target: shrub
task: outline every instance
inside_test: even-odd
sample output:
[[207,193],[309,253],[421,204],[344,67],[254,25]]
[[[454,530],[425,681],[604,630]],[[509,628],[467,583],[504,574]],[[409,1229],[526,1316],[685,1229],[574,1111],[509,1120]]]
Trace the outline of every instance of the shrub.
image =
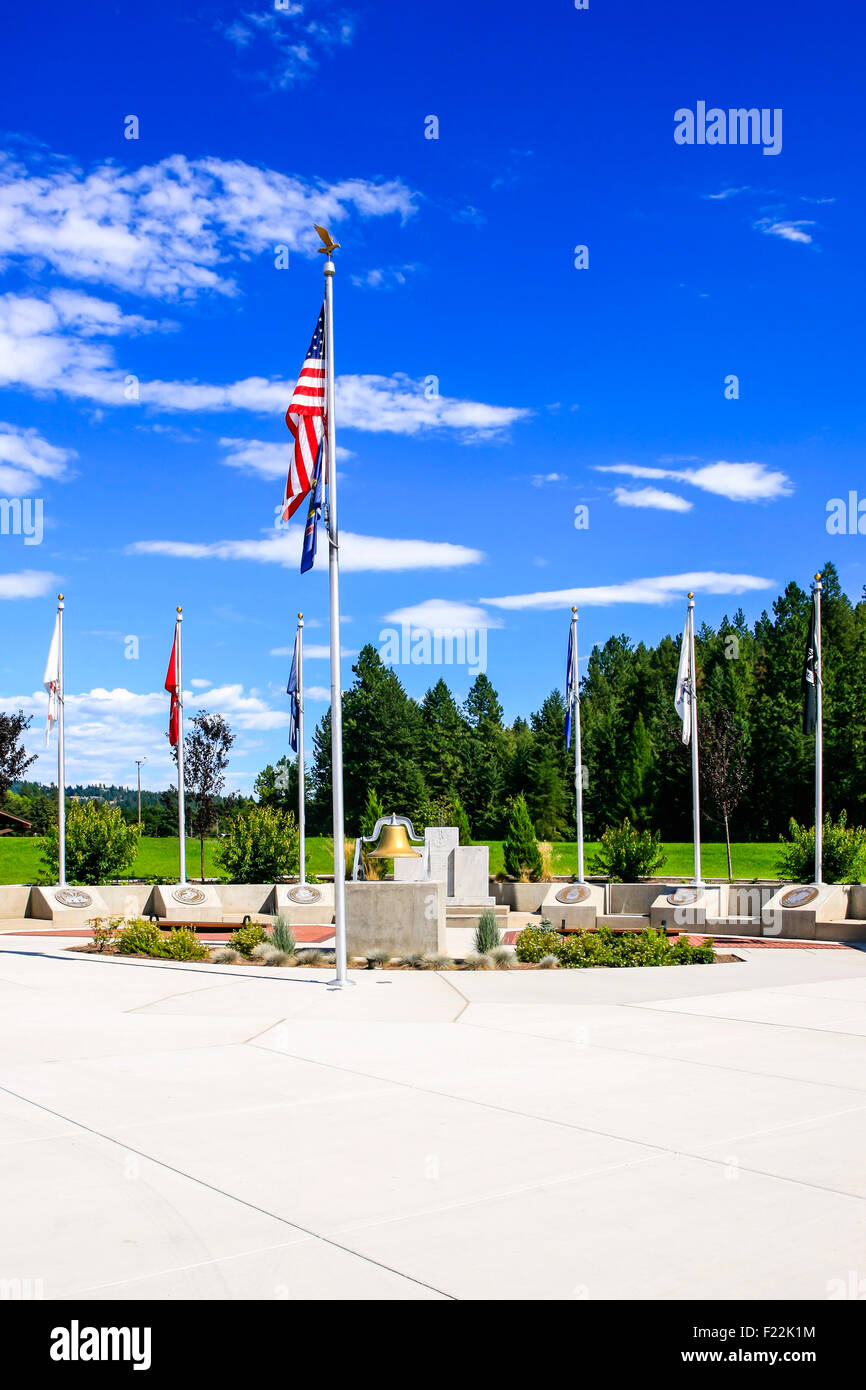
[[616,936],[608,928],[602,927],[595,932],[576,932],[560,943],[556,953],[560,966],[564,968],[582,968],[604,966],[610,968],[622,968],[646,966],[664,967],[685,964],[713,963],[715,957],[711,941],[699,947],[692,947],[685,937],[673,942],[663,932],[650,929]]
[[[69,882],[90,885],[102,884],[131,870],[138,852],[141,829],[136,823],[128,826],[119,807],[113,807],[102,801],[93,800],[69,806],[66,817],[66,874]],[[54,824],[48,826],[44,837],[42,861],[46,868],[49,881],[57,882],[59,875],[59,827]]]
[[516,958],[514,954],[507,946],[499,946],[494,948],[487,953],[495,968],[498,969],[509,969],[513,968],[516,962]]
[[267,941],[259,943],[253,947],[249,958],[264,961],[277,949],[269,939]]
[[488,955],[479,953],[472,953],[464,959],[464,968],[471,970],[488,970],[494,968],[492,960]]
[[501,946],[501,933],[497,925],[495,911],[489,907],[483,910],[474,934],[474,950],[480,954],[485,954]]
[[[833,821],[829,813],[824,817],[822,844],[822,879],[828,883],[858,883],[863,881],[866,864],[866,829],[859,827],[847,828],[847,813],[842,809],[837,822]],[[815,837],[814,827],[800,826],[793,817],[790,822],[788,840],[781,836],[777,870],[788,881],[814,883]]]
[[221,964],[236,963],[243,959],[241,954],[232,948],[228,947],[221,947],[214,952],[211,957],[212,962]]
[[229,945],[248,958],[252,955],[254,948],[262,944],[270,944],[267,932],[262,925],[256,922],[250,922],[236,929],[229,940]]
[[710,964],[715,962],[714,942],[710,940],[695,946],[691,945],[686,937],[682,937],[674,944],[671,954],[673,964]]
[[316,949],[309,949],[298,952],[297,959],[298,965],[310,968],[327,966],[330,962],[330,957],[323,951]]
[[541,864],[541,881],[549,881],[552,877],[552,859],[553,851],[551,842],[546,840],[538,842],[538,847]]
[[182,961],[195,961],[209,958],[209,949],[198,937],[195,931],[186,927],[172,929],[168,938],[163,940],[163,954],[170,959]]
[[368,968],[372,969],[377,966],[381,968],[389,962],[391,958],[391,953],[383,949],[375,949],[365,954],[365,958]]
[[98,952],[102,952],[108,947],[116,944],[121,924],[123,919],[119,918],[104,919],[94,918],[88,923],[92,932],[92,941]]
[[559,964],[558,957],[554,954],[549,954],[542,957],[537,966],[542,969],[553,969],[558,968]]
[[296,963],[293,955],[282,950],[274,949],[269,952],[263,963],[270,967],[281,967]]
[[658,872],[667,859],[661,849],[659,832],[638,831],[626,817],[619,827],[607,827],[601,838],[600,847],[588,865],[590,872],[602,874],[615,881],[634,882],[643,877],[649,877]]
[[423,968],[423,954],[417,953],[410,953],[401,958],[401,962],[404,966],[415,969]]
[[272,941],[276,948],[290,955],[294,955],[296,948],[296,937],[287,919],[278,913],[272,931]]
[[140,919],[129,922],[126,928],[119,932],[117,941],[119,954],[139,954],[160,957],[165,954],[165,941],[157,924]]
[[440,971],[453,969],[455,965],[454,959],[445,954],[439,953],[431,953],[423,956],[423,967],[429,969],[436,971]]
[[542,874],[542,865],[534,830],[522,792],[511,804],[504,846],[504,857],[506,870],[512,877],[521,881],[540,881]]
[[216,862],[229,881],[239,883],[267,883],[296,874],[299,869],[299,833],[294,813],[274,807],[253,804],[235,815],[229,821],[225,836],[216,850]]
[[516,940],[516,954],[519,961],[527,963],[539,963],[544,956],[556,953],[560,945],[561,939],[558,933],[553,929],[549,919],[543,918],[538,926],[528,925],[519,934]]

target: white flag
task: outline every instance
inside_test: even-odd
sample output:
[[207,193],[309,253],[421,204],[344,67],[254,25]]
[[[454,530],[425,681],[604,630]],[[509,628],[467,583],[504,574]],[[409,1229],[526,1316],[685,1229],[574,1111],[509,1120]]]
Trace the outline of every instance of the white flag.
[[59,612],[56,619],[45,671],[43,684],[48,696],[48,710],[45,734],[45,746],[49,745],[51,732],[59,717],[60,681],[60,617]]
[[691,668],[691,659],[693,620],[693,609],[689,606],[683,635],[678,669],[675,702],[676,710],[682,721],[682,742],[688,745],[691,735],[691,703],[693,687],[693,674]]

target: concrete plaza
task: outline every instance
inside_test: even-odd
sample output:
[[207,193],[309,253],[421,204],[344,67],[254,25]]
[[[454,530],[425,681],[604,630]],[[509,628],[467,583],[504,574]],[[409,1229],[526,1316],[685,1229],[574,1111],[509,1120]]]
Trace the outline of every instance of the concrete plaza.
[[461,973],[354,972],[355,987],[341,993],[326,987],[331,972],[130,961],[71,953],[57,937],[0,935],[0,1280],[35,1281],[44,1298],[343,1299],[825,1298],[866,1285],[866,953],[854,949],[740,948],[737,963],[664,969]]

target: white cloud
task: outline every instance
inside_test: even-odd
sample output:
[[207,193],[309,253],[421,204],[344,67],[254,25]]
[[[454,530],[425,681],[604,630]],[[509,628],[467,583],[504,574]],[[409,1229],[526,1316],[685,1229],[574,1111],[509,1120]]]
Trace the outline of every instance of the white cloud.
[[692,503],[672,493],[651,487],[633,490],[617,487],[614,491],[614,500],[619,506],[635,508],[648,508],[678,512],[689,512],[692,508]]
[[206,689],[212,685],[212,681],[202,678],[198,678],[190,680],[190,686],[196,690]]
[[596,471],[630,476],[637,479],[676,481],[728,499],[740,502],[767,501],[790,495],[792,488],[791,480],[781,471],[769,469],[766,465],[754,462],[733,462],[719,461],[696,469],[671,469],[621,463],[596,467]]
[[556,472],[552,472],[545,474],[538,474],[532,475],[530,480],[533,486],[537,487],[541,487],[547,484],[552,484],[567,481],[567,475]]
[[[66,692],[67,777],[71,781],[103,781],[131,785],[134,774],[133,757],[146,756],[149,775],[159,784],[177,776],[165,735],[168,713],[168,696],[163,692],[138,693],[122,688],[95,688],[86,692]],[[198,709],[197,701],[204,699],[210,712],[223,714],[237,733],[287,727],[288,708],[272,708],[267,702],[239,684],[228,684],[195,696],[192,689],[185,690],[186,726]],[[21,708],[35,719],[26,739],[27,750],[40,758],[30,775],[56,781],[56,743],[47,751],[44,747],[44,727],[47,697],[41,690],[25,696],[0,697],[0,706]],[[243,747],[236,745],[231,757],[243,756]]]
[[359,288],[382,289],[391,290],[406,284],[409,276],[418,270],[418,266],[413,264],[371,269],[363,274],[350,276],[353,285]]
[[337,379],[337,404],[340,418],[346,426],[364,431],[414,435],[427,430],[450,429],[462,432],[468,440],[488,439],[502,434],[514,424],[529,417],[532,411],[524,408],[494,406],[445,396],[426,397],[424,380],[415,381],[400,372],[390,377],[369,374],[344,376]]
[[395,610],[385,615],[384,622],[402,626],[406,625],[414,629],[441,633],[445,635],[469,631],[502,627],[501,620],[491,617],[483,608],[463,602],[434,598],[420,603]]
[[57,576],[49,572],[41,572],[30,570],[25,570],[12,574],[0,574],[0,600],[12,600],[24,598],[40,598],[45,596],[59,581]]
[[[484,557],[482,552],[461,545],[444,542],[371,537],[345,532],[340,535],[340,563],[344,571],[388,572],[418,569],[449,569],[480,563]],[[161,555],[184,559],[248,560],[263,563],[272,563],[295,569],[299,564],[302,540],[301,531],[297,528],[289,531],[277,530],[263,539],[201,543],[165,540],[137,542],[128,547],[127,553],[143,555]],[[328,564],[320,564],[318,568],[326,574]]]
[[738,187],[731,187],[724,189],[714,194],[702,195],[711,200],[724,200],[733,197],[752,191],[749,186],[740,186]]
[[24,428],[0,421],[0,491],[8,495],[25,495],[39,486],[38,480],[64,481],[69,475],[69,461],[75,457],[75,451],[52,446],[35,428]]
[[400,180],[380,181],[349,179],[334,183],[311,182],[241,162],[172,155],[153,165],[129,171],[107,163],[87,174],[65,163],[48,173],[32,173],[9,159],[0,159],[0,267],[18,258],[43,262],[70,279],[94,282],[158,298],[188,298],[207,290],[234,296],[238,288],[225,267],[232,258],[267,252],[279,244],[304,255],[313,255],[318,244],[313,222],[337,227],[353,214],[365,219],[396,214],[404,221],[415,212],[414,193]]
[[763,218],[754,223],[755,228],[765,234],[775,236],[793,242],[809,244],[814,240],[812,234],[803,229],[815,226],[815,222],[807,220],[787,220],[777,221],[770,218]]
[[[102,331],[144,332],[160,326],[137,316],[121,316],[116,305],[82,296],[90,306],[85,317],[83,308],[55,292],[46,299],[12,295],[0,297],[0,384],[41,392],[56,390],[72,398],[135,409],[146,405],[167,411],[203,413],[240,410],[267,416],[283,416],[291,397],[294,382],[255,376],[222,385],[185,381],[142,380],[138,386],[140,403],[126,399],[127,374],[118,365],[110,346],[89,340]],[[337,406],[341,428],[408,435],[440,430],[458,431],[464,442],[500,437],[516,422],[532,414],[528,409],[496,406],[444,396],[426,399],[424,382],[399,373],[392,376],[348,375],[336,379]],[[275,478],[285,471],[285,458],[277,471],[274,445],[241,440],[226,443],[238,450],[225,461]],[[87,337],[74,329],[85,326]]]
[[354,21],[346,14],[329,17],[329,24],[307,18],[307,6],[299,0],[281,0],[280,4],[267,11],[247,12],[227,26],[220,26],[223,34],[240,52],[261,55],[263,45],[267,44],[271,51],[265,54],[267,69],[255,75],[277,89],[286,89],[314,74],[323,56],[340,47],[349,45],[354,37]]
[[[284,441],[277,443],[253,439],[223,438],[219,440],[220,447],[227,450],[223,463],[268,480],[274,479],[285,480],[291,454],[292,438],[286,430]],[[357,456],[352,451],[338,445],[336,452],[338,462],[344,462]]]
[[772,588],[776,581],[750,575],[719,572],[692,572],[683,574],[637,579],[625,583],[496,597],[481,598],[480,603],[507,610],[555,609],[572,605],[589,606],[607,606],[615,604],[639,604],[662,605],[684,597],[690,591],[700,594],[739,594]]
[[[303,655],[305,660],[330,659],[330,648],[328,644],[310,644],[304,643]],[[271,649],[270,655],[278,657],[292,657],[294,649],[293,647],[282,647]],[[358,655],[358,651],[341,647],[341,658],[348,658]]]

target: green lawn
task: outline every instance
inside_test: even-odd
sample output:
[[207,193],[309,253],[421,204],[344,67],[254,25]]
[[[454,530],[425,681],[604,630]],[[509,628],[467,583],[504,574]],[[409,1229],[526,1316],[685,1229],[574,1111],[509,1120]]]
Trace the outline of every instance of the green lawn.
[[[37,882],[41,875],[41,839],[0,836],[0,884]],[[142,838],[132,878],[158,878],[168,882],[175,881],[178,873],[178,842],[176,838]],[[733,872],[737,878],[770,878],[775,876],[778,847],[775,843],[735,843],[732,847]],[[676,877],[691,877],[693,861],[691,843],[671,843],[664,846],[667,859],[661,874]],[[332,872],[332,842],[329,838],[313,837],[307,840],[307,868],[312,874]],[[716,843],[703,845],[702,868],[707,877],[722,877],[726,875],[725,845]],[[553,848],[553,874],[575,874],[577,863],[575,844],[555,844]],[[200,854],[198,841],[188,839],[186,852],[188,877],[192,879],[200,874]],[[491,874],[505,871],[502,841],[489,841]],[[214,854],[218,841],[205,841],[205,872],[207,877],[218,877]],[[598,845],[589,842],[586,846],[587,863]]]

